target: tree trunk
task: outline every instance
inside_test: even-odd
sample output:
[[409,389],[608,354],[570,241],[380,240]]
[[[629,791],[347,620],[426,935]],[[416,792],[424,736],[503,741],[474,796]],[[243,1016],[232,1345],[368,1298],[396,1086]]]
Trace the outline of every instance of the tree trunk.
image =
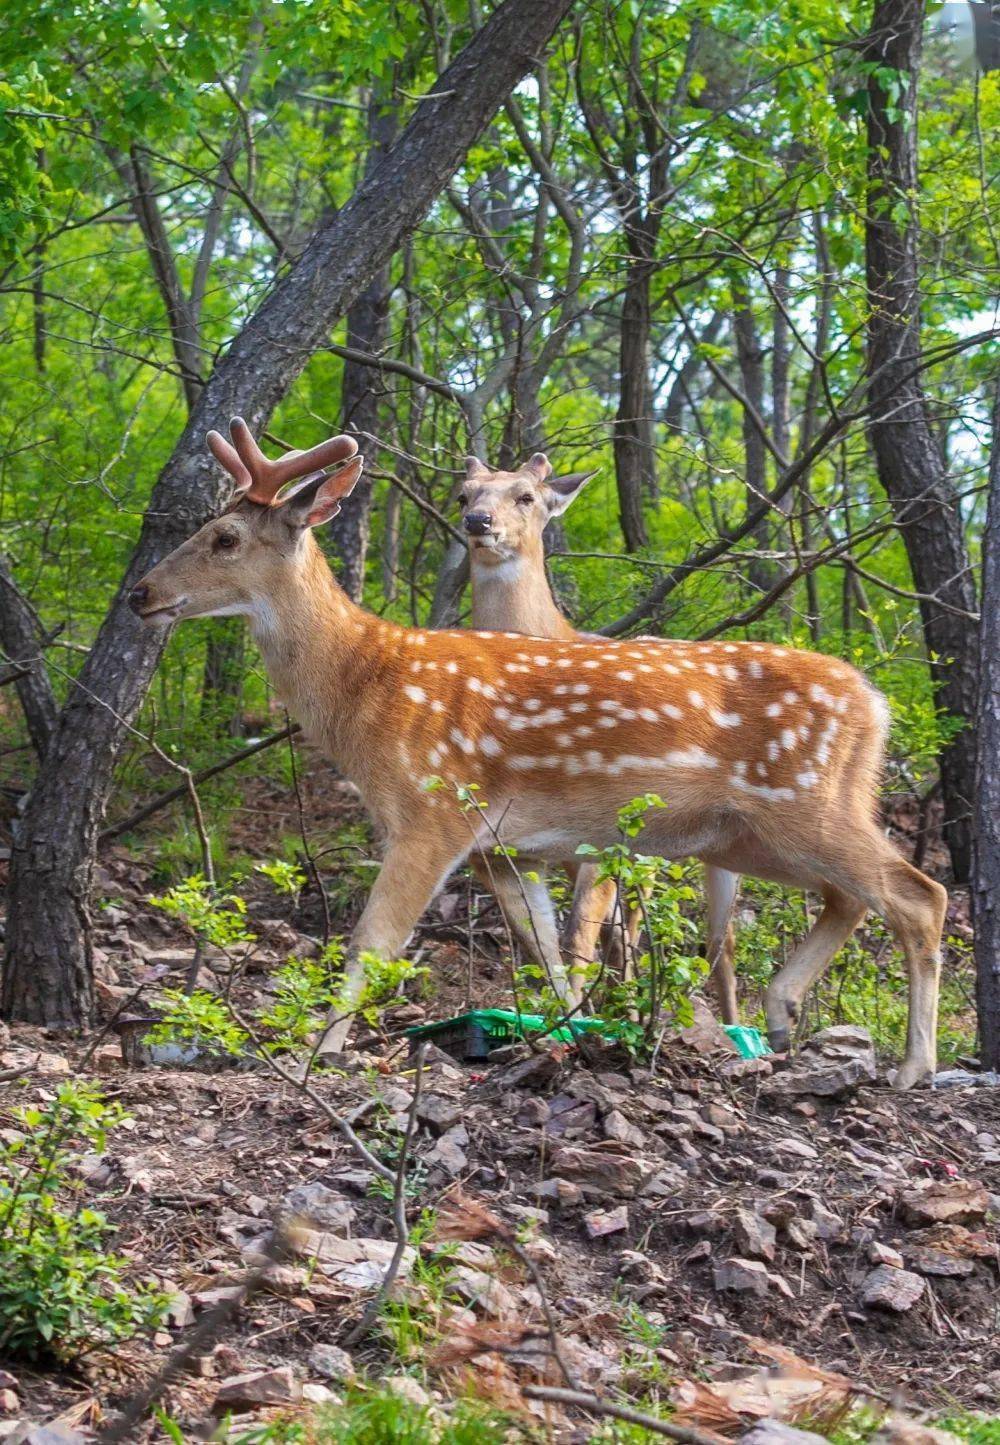
[[242,732],[242,708],[246,650],[246,628],[241,618],[214,618],[207,642],[200,711],[202,719],[211,724],[217,736],[240,736]]
[[[923,595],[921,617],[936,704],[965,725],[939,754],[945,811],[945,833],[957,882],[968,879],[971,856],[970,812],[974,795],[976,757],[974,721],[977,698],[976,631],[966,615],[976,610],[975,589],[957,500],[931,425],[919,370],[921,351],[917,221],[911,209],[918,193],[916,85],[921,53],[924,6],[921,0],[878,0],[866,46],[867,58],[875,64],[868,88],[868,198],[866,226],[869,367],[872,379],[870,435],[879,474],[904,541],[916,590]],[[904,78],[905,95],[884,91],[879,80],[887,67]]]
[[622,307],[619,341],[619,401],[614,432],[614,454],[621,526],[627,551],[635,551],[648,545],[648,536],[642,507],[644,492],[655,492],[655,458],[650,410],[649,372],[650,310],[650,270],[644,259],[631,254]]
[[[764,357],[749,296],[742,292],[733,313],[733,326],[743,394],[758,418],[764,417],[765,378]],[[767,450],[759,426],[754,422],[749,409],[744,407],[742,418],[747,513],[754,512],[767,493]],[[774,581],[774,569],[761,557],[751,559],[748,568],[748,577],[753,588],[762,593],[767,591]],[[766,518],[754,533],[755,544],[763,552],[769,545],[771,530]]]
[[[366,561],[369,542],[373,483],[364,475],[352,494],[343,501],[339,514],[329,523],[334,549],[340,560],[339,576],[341,585],[354,602],[362,601]],[[380,355],[386,343],[390,294],[390,267],[382,266],[347,313],[346,346],[371,355]],[[349,358],[344,364],[341,409],[345,430],[377,436],[379,371]],[[368,121],[369,148],[365,168],[366,179],[388,152],[397,132],[397,111],[380,91],[373,94],[369,102]],[[367,451],[374,461],[374,448],[368,446]]]
[[987,518],[983,539],[982,618],[980,626],[980,671],[977,722],[978,762],[973,819],[974,842],[971,892],[975,940],[977,995],[981,1060],[986,1069],[1000,1070],[1000,386],[995,400],[993,445],[990,466]]
[[44,759],[56,725],[58,710],[50,679],[41,652],[45,639],[40,620],[15,580],[6,559],[0,556],[0,644],[7,660],[29,668],[26,674],[16,679],[15,685],[31,741],[40,760]]
[[272,289],[202,388],[180,440],[154,487],[136,550],[55,730],[44,769],[35,786],[12,848],[2,1006],[6,1018],[73,1027],[90,1021],[93,1001],[88,903],[96,835],[127,724],[141,704],[166,640],[158,629],[143,629],[127,607],[126,593],[146,571],[215,512],[228,489],[205,450],[204,432],[239,413],[258,433],[335,322],[420,221],[504,99],[537,58],[572,5],[572,0],[505,0],[433,86],[389,154],[343,208],[320,224],[298,262]]

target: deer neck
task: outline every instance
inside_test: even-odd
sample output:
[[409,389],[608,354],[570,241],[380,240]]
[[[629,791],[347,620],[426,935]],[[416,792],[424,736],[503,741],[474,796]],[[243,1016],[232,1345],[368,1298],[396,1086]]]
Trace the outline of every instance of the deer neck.
[[250,619],[251,632],[260,650],[270,681],[281,700],[312,740],[325,750],[342,772],[351,777],[356,770],[353,745],[357,715],[382,651],[381,633],[394,629],[352,603],[337,583],[319,547],[308,533],[302,542],[306,552],[281,589],[276,588]]
[[478,630],[508,631],[541,637],[573,637],[575,632],[556,604],[545,570],[543,553],[540,545],[537,552],[525,552],[495,564],[478,562],[473,550],[470,568],[472,591],[471,625]]

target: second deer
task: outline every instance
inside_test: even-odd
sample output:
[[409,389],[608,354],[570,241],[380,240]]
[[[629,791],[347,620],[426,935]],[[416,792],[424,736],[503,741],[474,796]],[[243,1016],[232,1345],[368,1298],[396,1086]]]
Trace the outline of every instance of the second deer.
[[[565,512],[594,472],[580,472],[555,477],[546,454],[536,453],[517,471],[491,470],[475,457],[467,457],[467,477],[458,500],[469,541],[472,600],[471,621],[473,628],[519,632],[533,636],[583,640],[594,637],[575,630],[557,606],[546,572],[543,533],[549,521]],[[739,883],[738,875],[706,863],[705,878],[708,932],[706,954],[723,1023],[738,1023],[732,914]],[[601,930],[610,918],[615,918],[615,934],[626,933],[625,948],[629,948],[636,921],[616,918],[616,889],[613,881],[597,882],[598,865],[582,861],[570,869],[574,882],[573,902],[564,936],[564,949],[573,962],[587,964],[593,959]]]

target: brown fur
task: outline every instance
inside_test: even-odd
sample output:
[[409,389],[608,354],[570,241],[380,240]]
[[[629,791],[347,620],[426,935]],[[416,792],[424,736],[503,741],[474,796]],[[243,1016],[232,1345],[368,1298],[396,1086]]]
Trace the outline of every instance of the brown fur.
[[[665,858],[694,855],[720,868],[815,890],[827,900],[821,919],[768,989],[767,1014],[773,1041],[782,1048],[808,988],[869,906],[886,915],[906,954],[911,992],[907,1054],[895,1082],[905,1088],[933,1073],[940,932],[945,891],[904,862],[883,837],[875,820],[875,792],[882,761],[885,703],[856,670],[839,660],[766,644],[532,639],[509,632],[437,632],[400,628],[354,607],[340,590],[307,527],[330,516],[354,482],[342,473],[282,505],[260,506],[243,500],[153,568],[132,596],[138,613],[161,622],[214,613],[245,613],[276,689],[309,735],[356,785],[386,836],[385,860],[349,946],[349,998],[359,995],[362,951],[397,957],[437,887],[474,849],[488,847],[493,835],[554,865],[568,863],[582,839],[602,848],[616,841],[615,813],[640,792],[658,791],[668,806],[651,812],[637,845]],[[456,805],[455,787],[476,783],[486,813],[465,813]],[[330,1044],[342,1048],[350,1019],[340,1019],[330,1032]],[[443,778],[444,789],[426,791],[430,776]]]

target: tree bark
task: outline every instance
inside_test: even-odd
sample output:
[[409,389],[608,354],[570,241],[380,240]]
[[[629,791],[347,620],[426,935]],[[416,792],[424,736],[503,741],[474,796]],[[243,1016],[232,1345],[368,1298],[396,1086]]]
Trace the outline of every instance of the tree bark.
[[647,545],[649,540],[642,507],[644,493],[655,493],[656,479],[653,431],[650,413],[649,350],[651,324],[650,305],[650,263],[630,247],[630,267],[623,296],[619,340],[619,399],[614,432],[614,455],[621,527],[627,550],[635,551]]
[[2,1006],[6,1018],[73,1027],[90,1022],[93,1004],[88,905],[96,835],[127,724],[141,704],[166,640],[159,630],[143,630],[126,605],[127,592],[146,571],[216,511],[228,489],[204,447],[204,431],[240,413],[258,433],[332,326],[425,214],[501,103],[537,58],[572,5],[572,0],[505,0],[433,86],[389,154],[340,211],[321,222],[297,263],[273,288],[200,391],[183,434],[154,487],[135,552],[55,730],[44,769],[35,786],[12,849]]
[[56,725],[58,710],[49,675],[42,654],[45,637],[41,623],[34,609],[20,589],[5,558],[0,555],[0,644],[7,659],[27,667],[27,673],[16,679],[15,684],[32,744],[40,760],[44,759]]
[[[334,550],[340,561],[339,580],[352,601],[361,602],[370,532],[372,481],[364,476],[342,505],[339,513],[329,524]],[[346,346],[378,357],[386,344],[390,295],[390,267],[382,266],[347,313]],[[342,413],[345,430],[378,435],[379,371],[348,358],[344,364],[342,391]],[[368,124],[369,148],[364,172],[367,179],[388,152],[397,132],[398,113],[385,95],[375,92],[369,101]]]
[[[976,633],[965,615],[976,610],[976,595],[958,502],[933,431],[918,368],[921,350],[917,220],[912,209],[918,191],[916,85],[921,53],[924,6],[921,0],[877,0],[866,46],[867,58],[876,63],[868,90],[868,196],[866,226],[869,366],[872,378],[870,436],[879,475],[905,543],[915,588],[924,597],[920,609],[935,702],[965,725],[940,752],[940,769],[945,811],[944,829],[956,881],[968,879],[971,857],[970,813],[974,794],[976,758],[974,721],[977,698]],[[882,89],[887,69],[898,74],[904,87],[903,96]]]
[[996,396],[986,524],[983,539],[982,619],[980,626],[980,670],[977,727],[978,760],[973,819],[974,840],[971,895],[974,927],[980,1054],[984,1068],[1000,1070],[1000,386]]

